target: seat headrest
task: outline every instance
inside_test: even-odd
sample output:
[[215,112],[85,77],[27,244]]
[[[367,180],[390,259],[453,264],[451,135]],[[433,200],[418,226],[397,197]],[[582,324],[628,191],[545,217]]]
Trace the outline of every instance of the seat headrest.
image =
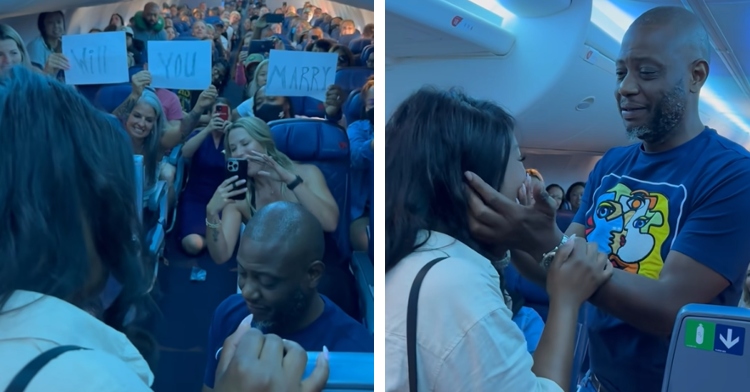
[[182,41],[195,40],[199,40],[199,39],[188,34],[182,34],[174,38],[175,41]]
[[371,39],[365,38],[358,38],[354,40],[353,40],[349,43],[349,47],[353,54],[357,55],[362,53],[365,47],[371,45],[372,41]]
[[122,83],[124,84],[106,85],[101,87],[97,93],[95,99],[95,106],[108,113],[112,113],[117,107],[123,103],[132,92],[132,86],[128,83]]
[[346,67],[348,68],[343,68],[337,71],[335,79],[335,84],[343,89],[347,95],[349,94],[354,90],[362,87],[369,77],[373,75],[373,69],[362,67]]
[[352,91],[347,100],[344,104],[343,110],[347,120],[347,123],[350,124],[361,119],[361,115],[363,104],[363,102],[361,98],[360,89],[356,89]]
[[290,159],[298,161],[322,161],[348,159],[349,155],[349,141],[345,130],[336,124],[326,120],[312,119],[284,119],[269,123],[274,141],[278,149],[288,155]]

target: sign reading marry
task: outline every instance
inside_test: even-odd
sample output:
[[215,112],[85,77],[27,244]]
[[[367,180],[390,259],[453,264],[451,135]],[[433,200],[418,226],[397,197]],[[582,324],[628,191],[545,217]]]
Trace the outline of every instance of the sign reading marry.
[[151,74],[152,80],[151,86],[155,88],[194,90],[206,90],[210,85],[212,80],[211,45],[210,41],[199,41],[148,41],[148,69]]
[[128,61],[125,32],[112,32],[76,35],[63,35],[62,40],[62,53],[68,60],[70,67],[65,73],[65,80],[67,84],[76,85],[86,85],[109,84],[129,82]]
[[335,82],[338,56],[336,53],[327,53],[296,51],[270,50],[268,76],[266,87],[266,94],[270,96],[308,96],[324,102],[327,88]]

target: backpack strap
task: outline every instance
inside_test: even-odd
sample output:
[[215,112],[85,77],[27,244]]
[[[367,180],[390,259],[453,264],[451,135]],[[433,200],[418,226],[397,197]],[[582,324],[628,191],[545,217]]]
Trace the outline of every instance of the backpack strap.
[[77,350],[89,350],[82,347],[70,345],[66,345],[64,346],[58,346],[40,354],[31,361],[23,368],[18,373],[12,380],[4,392],[23,392],[38,372],[51,361],[66,352]]
[[407,353],[409,380],[409,388],[410,392],[417,392],[417,340],[417,309],[419,294],[422,282],[428,271],[437,263],[449,257],[447,257],[436,258],[421,268],[414,280],[409,295],[407,309]]

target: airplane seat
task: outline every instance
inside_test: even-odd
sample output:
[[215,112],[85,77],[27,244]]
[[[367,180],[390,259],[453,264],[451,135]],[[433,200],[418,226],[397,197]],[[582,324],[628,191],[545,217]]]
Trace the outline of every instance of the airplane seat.
[[[129,68],[129,74],[132,79],[133,74],[134,75],[141,71],[143,71],[144,67],[143,64],[139,64],[141,65],[136,65],[134,66]],[[144,62],[146,61],[145,58],[145,53],[144,56]]]
[[361,97],[360,90],[359,88],[352,91],[343,106],[343,111],[346,118],[347,125],[352,123],[361,119],[363,104]]
[[679,311],[673,328],[662,388],[663,392],[717,390],[715,391],[746,390],[750,384],[750,375],[747,371],[750,366],[750,355],[746,355],[750,350],[746,334],[750,327],[750,310],[740,307],[699,304],[688,304]]
[[360,61],[362,64],[366,64],[367,60],[374,50],[374,46],[375,45],[371,44],[363,48],[362,53],[361,51]]
[[191,28],[190,25],[184,22],[177,20],[173,23],[175,29],[178,34],[179,35],[183,35],[183,34],[191,32]]
[[217,16],[209,16],[204,18],[204,22],[207,24],[214,25],[220,22],[221,22],[221,18]]
[[355,56],[360,56],[364,48],[372,44],[372,40],[370,39],[360,37],[351,41],[349,44],[349,48]]
[[326,233],[326,250],[327,256],[334,256],[336,261],[343,264],[351,254],[351,246],[349,242],[349,178],[350,158],[349,141],[345,130],[335,123],[326,120],[318,119],[295,118],[274,121],[269,124],[276,147],[291,159],[302,163],[313,164],[320,169],[333,196],[339,208],[339,221],[336,231],[332,233]]
[[102,85],[77,85],[76,88],[79,93],[84,96],[87,100],[93,104],[95,103],[96,94],[97,94]]
[[506,286],[509,291],[515,291],[523,297],[525,302],[525,306],[529,307],[535,310],[542,318],[546,322],[547,316],[549,312],[549,297],[545,289],[528,280],[522,276],[511,263],[504,270],[504,277]]
[[556,222],[561,231],[565,232],[572,222],[575,216],[575,212],[568,210],[558,210],[556,216]]
[[[361,353],[329,352],[329,378],[322,392],[347,392],[374,391],[374,353]],[[308,352],[308,360],[303,379],[308,377],[315,367],[319,352]]]
[[349,67],[347,68],[342,68],[336,72],[335,84],[341,87],[345,94],[349,95],[354,90],[362,87],[369,77],[373,75],[374,70],[366,67]]
[[288,97],[294,110],[294,114],[308,117],[319,118],[326,118],[325,106],[323,101],[310,97]]
[[105,85],[100,88],[95,97],[94,102],[95,106],[108,113],[112,113],[115,109],[125,101],[132,91],[132,86],[128,83],[123,83],[121,84]]
[[352,259],[352,271],[355,277],[355,281],[359,296],[360,304],[360,310],[364,323],[373,334],[374,332],[374,250],[373,235],[374,213],[373,203],[374,197],[374,167],[370,167],[368,183],[371,184],[369,197],[370,203],[367,232],[368,240],[368,248],[367,252],[354,252]]
[[171,207],[172,213],[169,227],[165,230],[169,234],[174,228],[177,218],[178,207],[181,192],[185,183],[185,179],[187,171],[187,165],[186,161],[182,156],[182,152],[183,144],[180,144],[172,148],[172,149],[167,157],[167,162],[176,168],[173,186],[174,194],[175,196],[172,208]]
[[174,39],[174,41],[178,41],[197,40],[195,41],[199,40],[198,38],[191,36],[193,35],[185,34],[186,33],[178,35]]
[[168,211],[168,193],[166,181],[158,181],[153,187],[145,192],[144,196],[147,210],[155,216],[155,221],[153,226],[148,230],[146,240],[149,248],[149,252],[155,261],[154,274],[154,281],[152,282],[151,289],[155,284],[158,271],[159,261],[163,255],[166,243],[166,227]]
[[348,47],[352,41],[357,39],[360,38],[361,34],[357,29],[354,34],[349,35],[345,35],[339,36],[338,41],[339,44]]

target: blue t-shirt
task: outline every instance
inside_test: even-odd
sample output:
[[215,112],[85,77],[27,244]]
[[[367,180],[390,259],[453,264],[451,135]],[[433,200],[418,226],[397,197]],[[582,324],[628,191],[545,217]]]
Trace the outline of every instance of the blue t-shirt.
[[[323,313],[312,324],[301,330],[290,334],[278,335],[284,339],[294,341],[307,351],[322,351],[324,345],[332,352],[374,352],[374,338],[364,325],[354,320],[324,295],[320,295],[325,304]],[[204,378],[204,384],[210,388],[214,388],[216,368],[218,364],[217,351],[223,346],[225,339],[235,332],[242,320],[250,314],[246,304],[241,294],[236,294],[226,298],[217,308],[209,332],[209,337],[207,349],[207,363]]]
[[370,146],[374,133],[372,124],[367,120],[360,120],[352,123],[348,126],[347,131],[350,143],[351,159],[351,194],[352,198],[351,205],[351,219],[357,219],[363,216],[369,198],[371,189],[374,185],[369,175],[369,170],[374,164],[374,151]]
[[[688,142],[669,151],[654,153],[644,153],[640,143],[612,149],[605,154],[590,174],[575,222],[585,226],[587,240],[599,244],[599,250],[607,254],[615,267],[653,279],[657,279],[669,252],[675,250],[688,256],[724,277],[731,284],[711,304],[737,306],[750,256],[750,210],[745,204],[750,193],[750,153],[739,145],[721,136],[714,129],[706,128],[703,132]],[[593,306],[588,316],[590,366],[606,390],[624,392],[661,391],[670,340],[645,333]]]

